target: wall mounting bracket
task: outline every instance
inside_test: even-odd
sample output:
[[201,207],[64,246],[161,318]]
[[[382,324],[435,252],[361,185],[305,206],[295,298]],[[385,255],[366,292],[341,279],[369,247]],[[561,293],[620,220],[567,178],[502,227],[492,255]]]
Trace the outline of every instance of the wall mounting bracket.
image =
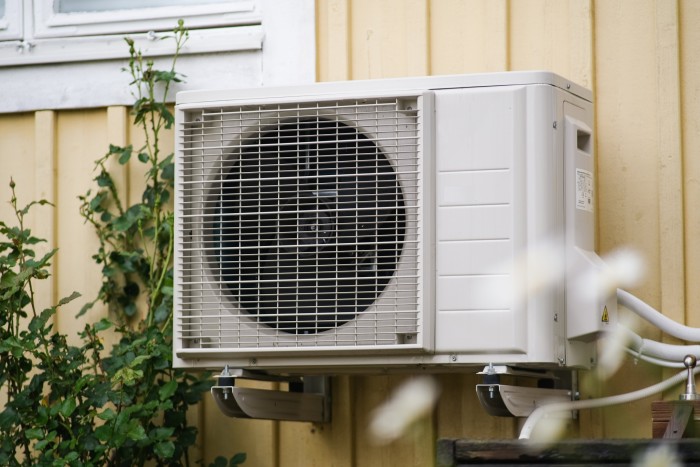
[[[218,377],[218,383],[211,388],[211,393],[218,407],[226,416],[240,418],[262,419],[324,423],[330,421],[330,381],[328,377],[320,376],[288,377],[272,375],[240,369],[229,369],[227,365]],[[236,379],[246,379],[260,381],[267,381],[288,383],[289,391],[236,387]]]
[[[505,366],[496,366],[489,364],[480,374],[484,375],[484,383],[476,385],[476,391],[482,407],[492,416],[511,417],[528,417],[534,409],[540,406],[553,403],[571,401],[576,395],[575,386],[576,382],[573,377],[569,383],[570,389],[555,388],[555,386],[562,383],[559,377],[550,372],[516,369]],[[512,385],[501,384],[501,379],[503,375],[537,379],[544,384],[540,387]],[[566,416],[571,417],[575,415],[570,411]]]

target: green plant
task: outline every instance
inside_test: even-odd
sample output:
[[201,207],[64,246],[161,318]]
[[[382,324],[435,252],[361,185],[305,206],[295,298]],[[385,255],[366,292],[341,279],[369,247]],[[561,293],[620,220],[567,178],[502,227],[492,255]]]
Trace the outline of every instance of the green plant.
[[[159,145],[164,131],[171,127],[174,119],[165,102],[171,84],[181,79],[173,66],[188,34],[181,21],[175,31],[176,52],[169,71],[159,71],[127,40],[130,51],[129,71],[136,100],[133,110],[135,123],[144,131],[146,144],[140,148],[110,146],[108,153],[97,161],[97,191],[81,197],[81,215],[95,230],[101,244],[93,259],[102,267],[103,282],[97,297],[81,309],[81,314],[98,302],[109,303],[112,319],[104,318],[83,328],[78,346],[69,345],[66,336],[53,329],[53,317],[61,306],[80,296],[75,293],[46,309],[37,310],[34,283],[49,277],[48,268],[55,249],[38,258],[33,248],[42,241],[26,228],[25,217],[34,206],[49,204],[42,200],[20,207],[11,181],[11,202],[16,226],[0,221],[0,396],[5,403],[0,413],[0,465],[110,466],[155,465],[189,465],[202,462],[191,459],[190,451],[196,440],[197,430],[187,422],[187,412],[210,386],[207,375],[192,375],[172,368],[172,289],[173,215],[169,205],[173,184],[173,155],[162,156]],[[132,154],[147,167],[142,201],[128,207],[122,205],[117,187],[106,166],[111,157],[126,165]],[[246,460],[243,453],[229,458],[217,457],[211,466],[238,466]],[[109,329],[118,334],[119,342],[110,349],[103,348],[102,333]]]
[[[130,39],[126,39],[131,57],[126,71],[130,74],[132,93],[136,99],[132,111],[134,122],[142,131],[145,143],[141,148],[110,146],[108,153],[96,162],[98,191],[81,196],[81,214],[94,228],[100,243],[99,251],[92,257],[102,268],[102,285],[96,299],[84,307],[83,312],[98,301],[108,304],[116,320],[116,331],[122,336],[109,357],[100,362],[107,376],[119,389],[117,398],[109,400],[115,407],[100,416],[106,423],[100,430],[101,440],[111,445],[113,458],[126,465],[139,465],[151,461],[189,465],[191,461],[189,451],[196,441],[197,429],[188,424],[187,412],[210,386],[209,375],[196,376],[172,368],[172,336],[174,215],[170,206],[174,180],[173,154],[162,155],[161,142],[165,131],[171,129],[175,120],[166,103],[173,83],[181,81],[182,76],[174,70],[180,50],[187,39],[188,33],[181,20],[174,31],[175,51],[168,70],[155,69],[153,61],[145,58]],[[107,167],[108,160],[115,158],[122,166],[131,160],[146,165],[145,187],[140,201],[128,207],[123,205],[118,189]],[[240,454],[226,461],[231,466],[243,463],[246,456]],[[120,426],[132,427],[125,433],[117,433]]]
[[103,404],[103,393],[109,393],[109,385],[100,374],[94,359],[103,348],[97,334],[109,326],[107,320],[86,326],[82,334],[82,347],[68,346],[65,336],[52,331],[52,319],[59,307],[78,297],[77,292],[61,300],[54,306],[41,310],[36,309],[34,282],[49,277],[47,268],[55,249],[38,258],[33,248],[44,240],[33,236],[25,226],[25,217],[34,205],[46,205],[46,201],[33,202],[22,208],[18,206],[14,182],[11,182],[11,204],[17,226],[0,221],[0,387],[8,398],[0,415],[0,465],[98,465],[108,449],[98,441],[94,420]]

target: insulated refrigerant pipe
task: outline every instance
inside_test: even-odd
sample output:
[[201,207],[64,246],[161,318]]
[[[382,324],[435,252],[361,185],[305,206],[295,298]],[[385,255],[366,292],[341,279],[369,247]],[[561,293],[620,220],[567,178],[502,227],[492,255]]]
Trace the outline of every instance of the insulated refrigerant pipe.
[[676,369],[684,368],[684,364],[680,362],[674,361],[665,360],[656,358],[643,354],[637,352],[631,349],[627,348],[626,352],[634,358],[647,362],[654,365],[659,366],[670,368],[678,368]]
[[700,355],[700,345],[678,345],[663,343],[649,339],[643,338],[634,332],[623,326],[618,324],[619,329],[623,331],[625,342],[620,344],[636,353],[648,356],[662,360],[682,362],[686,355]]
[[617,289],[617,299],[618,303],[624,306],[636,314],[649,322],[667,334],[689,342],[700,342],[700,328],[694,328],[679,323],[669,318],[638,298],[627,292],[621,289]]
[[[635,401],[667,390],[686,379],[688,374],[687,370],[681,372],[670,378],[654,385],[632,392],[595,399],[557,403],[541,406],[534,410],[526,420],[520,432],[519,439],[530,439],[537,423],[548,415],[554,413],[604,407]],[[624,337],[627,341],[624,345],[627,351],[649,362],[662,365],[666,363],[675,366],[674,362],[682,362],[686,355],[700,355],[700,345],[671,345],[643,338],[625,327],[618,324],[624,333]],[[683,325],[665,316],[638,298],[623,290],[618,289],[617,294],[618,302],[669,335],[691,342],[700,342],[700,328],[694,328]],[[700,366],[692,369],[693,375],[697,374],[700,370]]]

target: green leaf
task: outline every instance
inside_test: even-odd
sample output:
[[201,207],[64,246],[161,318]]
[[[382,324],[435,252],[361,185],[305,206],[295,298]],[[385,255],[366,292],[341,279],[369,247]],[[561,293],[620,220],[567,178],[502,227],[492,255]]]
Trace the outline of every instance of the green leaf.
[[164,81],[166,82],[171,81],[175,81],[177,78],[177,73],[174,71],[156,71],[155,74],[155,80],[156,82],[160,81]]
[[95,180],[100,187],[109,187],[113,186],[113,181],[111,176],[107,171],[103,170],[102,170],[99,175],[95,178]]
[[133,146],[129,145],[121,151],[118,161],[120,165],[125,165],[129,160],[132,154],[132,147]]
[[100,210],[102,206],[103,201],[107,198],[107,192],[103,191],[100,191],[90,200],[89,205],[89,209],[96,212]]
[[32,318],[28,326],[29,330],[35,333],[37,333],[44,328],[50,317],[55,314],[55,309],[51,308],[43,310],[38,316]]
[[5,431],[9,431],[9,428],[15,423],[19,423],[20,419],[16,411],[11,407],[6,407],[0,414],[0,430]]
[[34,444],[34,449],[37,451],[43,451],[47,445],[52,441],[48,439],[42,439],[44,440],[37,441],[35,445]]
[[55,307],[59,307],[68,303],[81,296],[81,294],[77,292],[73,292],[70,296],[62,298]]
[[159,392],[159,396],[161,400],[165,400],[170,398],[177,390],[178,384],[177,380],[171,380],[160,387]]
[[248,456],[244,453],[236,453],[230,460],[229,467],[237,467],[237,466],[242,464],[246,461],[247,457]]
[[159,442],[161,443],[156,444],[154,451],[155,451],[156,455],[162,459],[168,459],[172,457],[175,451],[175,446],[172,441]]
[[112,379],[114,383],[121,383],[126,386],[132,386],[136,384],[139,379],[143,377],[143,370],[136,370],[130,367],[124,367],[117,370],[114,375]]
[[25,431],[25,436],[29,439],[35,439],[39,440],[44,438],[44,433],[43,429],[39,428],[30,428]]
[[165,128],[170,129],[174,123],[174,117],[172,113],[168,109],[166,105],[161,103],[154,103],[154,106],[159,113],[160,113],[162,117],[165,121]]
[[66,418],[70,417],[70,416],[76,408],[77,404],[74,398],[70,397],[62,402],[59,409],[59,413]]
[[78,318],[82,316],[94,306],[95,302],[89,302],[91,303],[86,303],[86,304],[82,306],[79,312],[76,316],[76,318]]
[[169,163],[169,164],[164,165],[162,169],[161,177],[166,180],[174,180],[175,171],[175,167],[173,163]]
[[134,225],[140,220],[145,219],[148,214],[148,211],[146,207],[138,204],[129,208],[123,215],[119,217],[114,221],[112,225],[115,231],[126,231]]
[[144,429],[140,424],[138,419],[132,419],[129,423],[129,427],[127,433],[126,431],[126,436],[130,439],[136,441],[140,441],[146,439],[147,437],[146,433]]
[[25,216],[29,211],[32,206],[37,205],[48,205],[46,204],[53,206],[53,204],[44,199],[37,201],[33,201],[31,202],[22,209],[18,211]]
[[113,420],[116,416],[117,415],[115,411],[111,408],[107,408],[102,412],[98,413],[96,416],[102,420],[107,421]]
[[129,363],[130,368],[135,368],[140,365],[145,361],[149,360],[152,356],[150,355],[140,355],[136,357]]
[[108,442],[112,436],[112,424],[106,424],[101,426],[100,426],[95,429],[95,435],[98,440],[102,442]]
[[147,163],[150,159],[149,160],[149,155],[146,153],[142,152],[138,154],[138,160],[142,162],[143,163]]
[[154,319],[157,324],[159,324],[167,320],[170,315],[171,309],[165,301],[162,301],[157,307],[154,313]]
[[101,320],[94,324],[94,329],[96,332],[100,332],[110,328],[113,324],[110,320],[106,318],[102,318]]
[[111,144],[109,146],[109,151],[108,155],[119,154],[125,149],[123,147]]

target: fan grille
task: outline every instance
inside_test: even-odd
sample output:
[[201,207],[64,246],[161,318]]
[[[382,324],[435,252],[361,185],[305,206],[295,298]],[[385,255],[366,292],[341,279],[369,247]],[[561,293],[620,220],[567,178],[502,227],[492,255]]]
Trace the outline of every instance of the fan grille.
[[186,112],[179,134],[182,151],[178,173],[180,223],[177,253],[180,266],[176,331],[184,347],[244,348],[324,346],[402,345],[419,331],[418,307],[420,283],[418,274],[419,120],[416,99],[386,99],[212,108]]

